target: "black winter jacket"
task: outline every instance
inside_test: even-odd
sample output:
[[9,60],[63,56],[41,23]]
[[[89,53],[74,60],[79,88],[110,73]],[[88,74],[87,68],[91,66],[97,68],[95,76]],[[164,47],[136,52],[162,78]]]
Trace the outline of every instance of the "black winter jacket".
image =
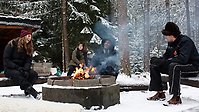
[[7,45],[5,48],[3,57],[4,65],[5,70],[10,69],[19,69],[17,68],[22,67],[26,70],[30,70],[31,66],[32,58],[31,56],[27,55],[25,49],[18,51],[17,45],[18,41],[19,40],[14,39],[16,40],[11,40]]
[[188,64],[193,64],[194,66],[199,67],[199,55],[195,45],[193,41],[188,37],[184,35],[179,35],[176,40],[172,43],[168,43],[168,46],[166,51],[163,57],[165,59],[171,62],[171,63]]

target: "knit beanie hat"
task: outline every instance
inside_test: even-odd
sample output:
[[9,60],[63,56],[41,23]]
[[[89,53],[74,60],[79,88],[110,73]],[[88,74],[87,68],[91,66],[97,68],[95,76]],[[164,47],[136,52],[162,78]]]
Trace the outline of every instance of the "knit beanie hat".
[[24,30],[21,30],[20,38],[21,37],[23,37],[29,34],[31,34],[31,32],[27,32],[29,31],[22,29]]
[[166,28],[162,30],[162,34],[166,36],[174,35],[172,36],[176,37],[178,36],[182,33],[181,32],[179,28],[176,24],[172,22],[168,22],[165,27]]

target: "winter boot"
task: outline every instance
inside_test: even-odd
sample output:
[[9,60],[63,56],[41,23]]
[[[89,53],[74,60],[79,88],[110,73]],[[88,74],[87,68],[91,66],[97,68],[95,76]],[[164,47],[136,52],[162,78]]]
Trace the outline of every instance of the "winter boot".
[[41,98],[38,92],[31,86],[27,88],[26,91],[27,93],[31,94],[34,98],[39,100]]
[[163,92],[157,92],[154,96],[147,98],[147,100],[154,101],[161,100],[159,101],[164,101],[166,98],[165,93]]
[[26,97],[30,97],[30,93],[29,93],[25,90],[24,89],[24,93]]
[[172,105],[182,104],[182,100],[181,100],[180,96],[173,96],[168,102],[168,104],[174,104]]

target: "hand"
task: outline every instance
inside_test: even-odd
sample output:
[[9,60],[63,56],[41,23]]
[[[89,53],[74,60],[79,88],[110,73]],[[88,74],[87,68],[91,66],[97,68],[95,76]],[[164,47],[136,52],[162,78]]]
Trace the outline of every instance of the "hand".
[[173,58],[169,58],[168,61],[171,61],[172,59]]
[[25,71],[29,71],[30,69],[26,67],[24,67],[23,70]]
[[85,67],[84,66],[83,62],[82,64],[79,64],[80,69],[81,68]]
[[160,64],[159,65],[161,66],[165,64],[166,64],[166,60],[165,59],[161,59],[163,60],[160,60]]
[[29,77],[29,73],[28,72],[24,72],[24,77],[27,79]]
[[23,67],[19,67],[18,70],[19,72],[24,73],[24,71],[25,71]]
[[161,66],[165,64],[166,62],[166,60],[162,58],[158,58],[154,57],[150,59],[152,60],[149,62],[153,65],[157,66]]

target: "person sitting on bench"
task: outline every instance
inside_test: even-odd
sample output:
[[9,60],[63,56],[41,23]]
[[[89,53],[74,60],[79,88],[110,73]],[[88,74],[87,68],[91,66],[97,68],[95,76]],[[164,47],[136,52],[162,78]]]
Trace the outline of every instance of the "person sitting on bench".
[[199,56],[198,52],[194,43],[188,36],[182,35],[180,30],[178,26],[174,23],[172,22],[168,22],[165,27],[166,28],[162,30],[162,34],[165,36],[168,43],[168,46],[165,53],[162,58],[157,58],[155,57],[151,58],[150,65],[150,75],[151,79],[149,87],[149,91],[157,91],[157,93],[153,96],[146,99],[150,100],[154,100],[152,101],[159,100],[165,100],[165,95],[163,91],[162,82],[160,73],[168,74],[169,76],[169,84],[170,88],[169,89],[169,93],[174,96],[168,101],[168,104],[181,104],[182,102],[180,96],[181,95],[180,88],[180,83],[181,77],[185,76],[187,77],[191,76],[195,76],[198,74],[199,60]]
[[25,95],[32,95],[34,98],[39,99],[40,97],[38,92],[32,87],[35,82],[38,78],[38,74],[34,71],[31,68],[32,59],[33,49],[32,37],[31,33],[26,30],[21,30],[21,32],[20,37],[17,38],[12,40],[9,42],[8,43],[5,48],[3,58],[4,64],[4,68],[5,76],[9,78],[15,82],[16,84],[20,85],[20,89],[23,90],[24,90]]

